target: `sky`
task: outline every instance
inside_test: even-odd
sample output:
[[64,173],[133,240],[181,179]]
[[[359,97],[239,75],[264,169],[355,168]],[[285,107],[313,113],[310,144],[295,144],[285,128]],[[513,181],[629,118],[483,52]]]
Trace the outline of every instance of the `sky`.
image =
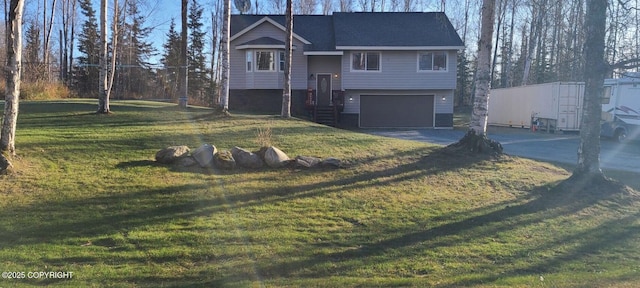
[[[169,29],[171,19],[174,18],[176,22],[176,30],[180,30],[181,0],[141,0],[143,3],[138,7],[147,18],[145,25],[147,27],[154,28],[148,40],[156,47],[158,53],[162,53],[162,46],[166,39],[166,35]],[[42,23],[42,0],[30,0],[26,2],[24,14],[24,18],[27,23],[37,17],[39,22]],[[200,0],[205,10],[203,13],[203,21],[206,26],[202,29],[210,30],[210,11],[212,6],[209,0]],[[52,42],[55,44],[54,49],[58,47],[59,32],[61,24],[58,15],[56,15],[57,20],[53,23],[58,27],[54,27],[54,32],[52,36]],[[92,0],[94,8],[99,20],[100,6],[100,0]],[[108,22],[111,23],[111,19],[113,11],[113,0],[109,0]],[[84,21],[84,16],[79,13],[78,27],[76,31],[79,31],[81,25]],[[160,57],[154,57],[151,62],[157,62]],[[61,13],[56,10],[56,14]],[[48,9],[50,14],[50,6]]]

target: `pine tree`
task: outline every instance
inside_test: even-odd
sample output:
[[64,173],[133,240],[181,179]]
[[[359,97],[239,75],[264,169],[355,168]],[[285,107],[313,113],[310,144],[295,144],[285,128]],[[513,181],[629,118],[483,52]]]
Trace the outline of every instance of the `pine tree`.
[[180,34],[177,32],[176,27],[175,19],[172,19],[170,25],[168,33],[166,35],[166,41],[163,46],[164,51],[161,60],[164,67],[164,90],[173,98],[177,97],[178,89],[178,68],[180,65],[180,45],[181,41]]
[[96,87],[98,84],[99,73],[100,45],[99,32],[96,13],[92,6],[91,0],[80,0],[80,7],[82,12],[86,19],[82,26],[82,30],[78,38],[78,50],[81,54],[78,58],[79,67],[77,69],[75,77],[75,83],[74,87],[80,95],[96,95]]
[[128,19],[126,19],[122,29],[124,32],[120,41],[119,55],[121,66],[118,70],[122,85],[121,89],[130,97],[144,94],[144,93],[153,89],[152,74],[149,61],[150,57],[154,55],[156,51],[152,44],[146,41],[152,31],[150,27],[145,27],[145,18],[141,14],[135,1],[129,1],[127,9]]
[[31,21],[30,25],[27,27],[24,38],[26,44],[24,48],[23,57],[25,69],[22,76],[24,81],[34,82],[42,79],[42,77],[46,71],[43,68],[40,51],[41,45],[41,37],[40,28],[35,21]]
[[206,89],[209,82],[208,77],[208,70],[205,53],[205,38],[206,34],[203,30],[203,22],[202,15],[204,10],[197,0],[192,0],[189,8],[188,23],[188,27],[190,31],[189,38],[189,45],[188,54],[189,66],[188,70],[189,80],[189,94],[190,98],[202,103],[212,104],[212,98]]

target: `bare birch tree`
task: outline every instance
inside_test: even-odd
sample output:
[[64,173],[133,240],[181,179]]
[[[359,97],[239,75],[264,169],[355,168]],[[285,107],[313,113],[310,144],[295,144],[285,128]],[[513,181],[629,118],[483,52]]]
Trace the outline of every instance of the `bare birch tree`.
[[351,12],[353,8],[353,0],[338,0],[339,2],[339,8],[340,12]]
[[62,30],[62,35],[60,40],[62,43],[62,60],[60,64],[61,66],[61,77],[65,83],[69,84],[68,72],[72,71],[75,33],[76,18],[77,12],[77,0],[63,0],[61,4]]
[[101,0],[100,11],[100,48],[101,54],[99,66],[100,66],[99,87],[99,101],[97,113],[104,114],[110,113],[110,107],[108,93],[107,91],[108,87],[108,82],[107,80],[108,76],[107,72],[108,58],[107,31],[107,11],[108,7],[107,0]]
[[45,77],[50,80],[51,72],[51,64],[50,55],[51,49],[50,45],[51,41],[51,37],[54,23],[55,13],[57,4],[57,0],[53,0],[49,17],[47,21],[47,7],[46,9],[47,0],[44,0],[44,4],[43,23],[44,27],[43,32],[43,62],[45,66],[47,72]]
[[287,0],[286,9],[286,28],[285,53],[284,74],[283,95],[282,104],[281,117],[286,118],[291,118],[290,106],[291,108],[291,81],[292,45],[293,23],[292,0]]
[[227,112],[229,109],[229,52],[230,44],[229,46],[230,28],[230,18],[231,14],[230,7],[230,0],[223,0],[223,16],[221,46],[221,87],[220,91],[221,97],[220,106],[223,112]]
[[2,129],[0,136],[0,150],[3,164],[0,170],[5,169],[12,164],[5,158],[5,154],[12,156],[16,155],[15,148],[15,138],[18,114],[22,66],[22,21],[24,4],[24,0],[11,0],[8,13],[7,48],[7,66],[5,70],[6,76],[5,101]]
[[497,142],[488,138],[486,132],[488,117],[488,107],[490,90],[491,64],[491,56],[495,15],[495,0],[483,0],[481,12],[481,32],[478,44],[478,54],[476,76],[476,89],[469,130],[465,136],[458,142],[450,145],[451,148],[461,148],[462,151],[469,151],[477,153],[498,154],[502,154],[502,146]]
[[488,106],[488,101],[490,90],[491,78],[491,55],[495,15],[495,0],[484,0],[482,7],[482,15],[481,34],[478,46],[478,55],[476,75],[476,90],[474,103],[470,125],[470,130],[475,132],[476,135],[485,135],[487,126]]

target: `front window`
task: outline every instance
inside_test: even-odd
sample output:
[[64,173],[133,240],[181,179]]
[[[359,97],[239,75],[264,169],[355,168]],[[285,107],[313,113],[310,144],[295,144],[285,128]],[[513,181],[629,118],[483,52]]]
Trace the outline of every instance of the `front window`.
[[380,52],[353,52],[352,55],[352,71],[380,71]]
[[280,71],[284,71],[285,69],[285,53],[284,51],[280,51],[279,54],[279,69]]
[[248,72],[251,72],[252,70],[253,65],[252,56],[253,55],[252,51],[247,51],[246,56],[246,62],[247,66],[246,68]]
[[447,57],[446,52],[418,52],[418,71],[447,71]]
[[256,51],[256,71],[275,71],[275,61],[274,52],[272,51]]

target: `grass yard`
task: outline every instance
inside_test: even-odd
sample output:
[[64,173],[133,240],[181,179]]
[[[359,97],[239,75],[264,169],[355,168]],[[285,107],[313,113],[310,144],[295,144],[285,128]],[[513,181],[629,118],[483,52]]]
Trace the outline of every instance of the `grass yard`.
[[[19,155],[15,171],[0,176],[0,265],[2,272],[25,272],[25,279],[0,279],[0,287],[58,286],[69,287],[635,287],[640,285],[640,195],[634,191],[604,191],[600,194],[564,193],[553,187],[571,174],[552,164],[511,157],[495,159],[443,155],[435,145],[391,139],[321,126],[300,120],[283,120],[272,116],[238,115],[228,118],[216,116],[206,109],[179,110],[172,105],[140,101],[112,102],[113,115],[95,115],[96,99],[21,103],[16,146]],[[185,144],[193,149],[206,142],[225,150],[237,146],[256,151],[258,132],[269,128],[272,132],[272,142],[290,156],[301,155],[342,158],[348,165],[343,169],[298,170],[284,169],[219,171],[158,165],[153,160],[156,151],[170,145]],[[73,272],[71,279],[28,278],[29,272]],[[638,177],[620,172],[621,179]]]

